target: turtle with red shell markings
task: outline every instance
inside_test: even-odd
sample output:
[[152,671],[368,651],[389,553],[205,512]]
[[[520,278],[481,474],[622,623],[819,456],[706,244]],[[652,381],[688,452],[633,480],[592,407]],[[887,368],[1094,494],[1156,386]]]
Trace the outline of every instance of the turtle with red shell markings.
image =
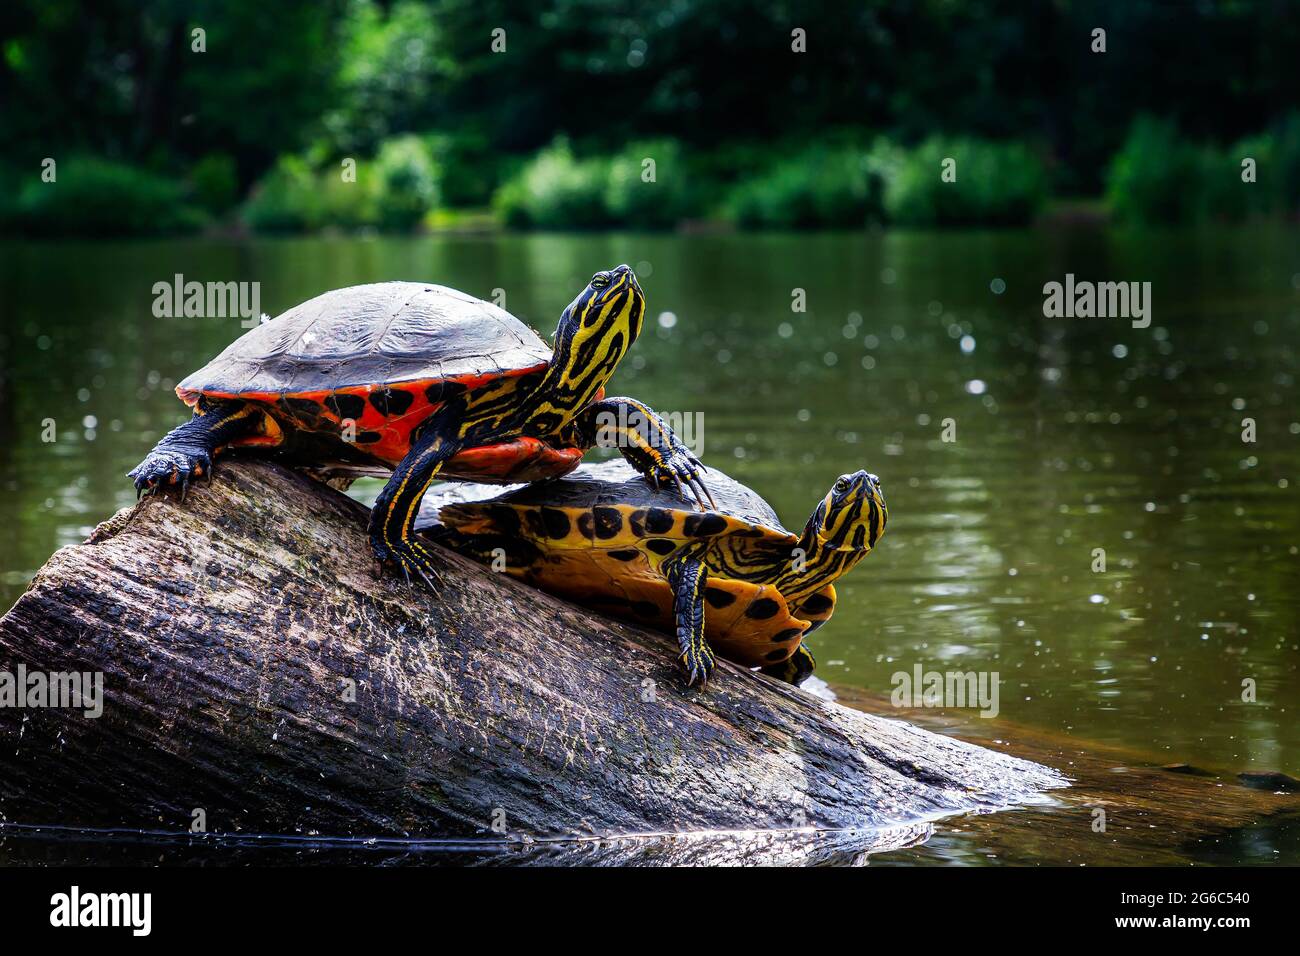
[[434,478],[506,483],[535,481],[565,475],[598,440],[613,442],[636,471],[655,485],[689,486],[701,506],[709,500],[701,475],[703,466],[653,410],[630,398],[604,398],[604,387],[641,330],[646,301],[632,269],[624,265],[597,273],[561,315],[552,347],[503,309],[453,289],[424,283],[390,282],[357,286],[325,293],[246,333],[207,365],[178,384],[177,395],[195,410],[193,418],[166,435],[130,474],[140,495],[174,484],[183,494],[193,477],[210,475],[216,456],[229,449],[262,454],[327,475],[392,474],[372,509],[369,531],[375,555],[428,580],[434,573],[432,552],[411,534],[422,497]]

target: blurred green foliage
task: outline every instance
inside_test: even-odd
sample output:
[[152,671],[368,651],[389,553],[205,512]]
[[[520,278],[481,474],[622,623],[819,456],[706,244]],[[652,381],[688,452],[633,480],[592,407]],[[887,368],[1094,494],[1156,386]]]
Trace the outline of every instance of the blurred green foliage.
[[563,229],[597,228],[617,224],[648,230],[671,228],[683,219],[699,216],[703,212],[702,178],[688,169],[686,155],[680,144],[670,139],[631,144],[617,154],[576,157],[566,139],[560,139],[533,157],[495,192],[494,207],[507,225],[518,228]]
[[887,218],[894,223],[913,226],[1002,225],[1024,224],[1032,220],[1046,200],[1048,179],[1045,165],[1031,148],[1020,142],[997,143],[971,139],[930,138],[911,150],[883,146],[874,157],[875,171],[883,183],[883,205]]
[[383,143],[375,159],[371,180],[375,194],[376,223],[381,229],[393,231],[409,230],[421,223],[428,212],[439,203],[438,172],[428,145],[417,136],[408,135],[387,140]]
[[29,235],[61,235],[76,234],[90,236],[172,234],[192,231],[202,225],[205,216],[190,199],[189,190],[184,182],[125,164],[84,156],[71,156],[54,166],[55,180],[46,183],[39,175],[26,177],[13,200],[7,204],[8,224]]
[[780,159],[765,171],[743,181],[731,192],[726,209],[727,216],[742,227],[806,228],[815,227],[859,227],[882,220],[879,180],[872,175],[870,154],[866,149],[850,146],[831,148],[815,146],[788,158]]
[[[1142,224],[1226,222],[1255,218],[1300,216],[1300,113],[1291,113],[1265,132],[1252,135],[1226,146],[1190,140],[1172,121],[1139,116],[1109,168],[1106,197],[1111,210],[1118,220]],[[1254,160],[1254,181],[1244,180],[1244,161]]]
[[[1227,216],[1295,208],[1297,127],[1275,125],[1300,99],[1300,16],[1279,0],[1217,0],[1187,5],[1158,0],[1021,0],[808,1],[793,7],[784,0],[560,0],[546,5],[487,0],[8,0],[0,9],[0,141],[18,179],[0,206],[6,228],[113,230],[113,216],[78,224],[74,202],[46,199],[66,212],[35,226],[15,210],[44,158],[96,157],[114,167],[141,170],[133,190],[158,193],[163,180],[179,186],[183,209],[158,220],[160,229],[241,220],[259,228],[408,228],[431,219],[429,206],[498,208],[511,223],[547,228],[589,228],[613,223],[660,229],[684,218],[723,216],[751,227],[852,226],[877,219],[920,224],[1024,221],[1042,197],[1107,193],[1127,218]],[[1243,195],[1206,173],[1227,143],[1260,151],[1260,189]],[[1156,116],[1195,150],[1173,150],[1167,170],[1145,163],[1135,136],[1167,143],[1168,132],[1133,126],[1144,115]],[[936,150],[968,149],[955,189],[943,190],[931,174]],[[347,157],[378,180],[346,191],[333,171]],[[1177,199],[1182,174],[1200,177],[1196,203]],[[652,152],[659,168],[655,182],[643,181],[639,162]],[[1092,29],[1107,29],[1106,53],[1091,52]],[[806,53],[790,49],[793,29],[806,31]],[[504,30],[505,52],[491,50],[495,30]],[[851,142],[830,133],[847,125]],[[139,228],[127,214],[120,231]]]

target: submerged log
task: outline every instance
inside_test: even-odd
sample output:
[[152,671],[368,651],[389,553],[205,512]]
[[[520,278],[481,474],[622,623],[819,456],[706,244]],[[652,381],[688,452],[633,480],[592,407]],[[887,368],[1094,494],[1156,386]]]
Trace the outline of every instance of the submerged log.
[[71,708],[0,707],[0,819],[12,824],[142,828],[154,832],[280,833],[329,837],[538,837],[792,828],[889,830],[904,842],[939,815],[1016,805],[1066,781],[1046,767],[833,703],[723,662],[706,690],[686,690],[676,674],[672,639],[586,612],[446,552],[437,594],[380,572],[367,547],[364,506],[316,481],[270,464],[244,460],[222,468],[210,486],[191,487],[186,502],[157,496],[102,523],[87,542],[57,551],[0,625],[0,671],[103,673],[103,714],[93,718]]

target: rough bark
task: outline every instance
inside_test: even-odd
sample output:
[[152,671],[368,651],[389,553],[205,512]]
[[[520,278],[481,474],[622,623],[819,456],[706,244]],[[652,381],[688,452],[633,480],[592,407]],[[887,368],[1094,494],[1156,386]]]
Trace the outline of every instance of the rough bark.
[[104,675],[104,715],[94,720],[68,709],[0,709],[0,811],[9,823],[187,831],[199,809],[209,831],[363,837],[495,836],[494,819],[509,838],[807,827],[878,832],[882,847],[911,841],[938,815],[1019,804],[1065,781],[1045,767],[877,716],[859,713],[725,663],[702,693],[680,686],[670,638],[596,616],[446,553],[438,594],[380,572],[367,547],[364,506],[306,477],[265,463],[239,462],[220,469],[213,484],[190,489],[186,502],[158,496],[101,524],[88,542],[57,551],[0,625],[0,670],[99,671]]

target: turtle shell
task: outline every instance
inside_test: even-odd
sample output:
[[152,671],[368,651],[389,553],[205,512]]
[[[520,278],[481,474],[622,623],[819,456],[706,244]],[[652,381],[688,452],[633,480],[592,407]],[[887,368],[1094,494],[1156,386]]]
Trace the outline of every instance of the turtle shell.
[[201,394],[229,397],[257,394],[291,395],[415,381],[430,382],[518,375],[546,368],[552,352],[537,334],[499,307],[445,286],[407,282],[384,282],[334,290],[308,300],[241,336],[209,363],[185,378],[177,387],[178,395],[190,405]]
[[[257,431],[234,441],[235,446],[266,447],[293,463],[367,469],[373,463],[390,468],[409,452],[414,430],[448,399],[469,389],[496,388],[503,398],[540,380],[553,353],[539,336],[501,308],[450,288],[426,283],[388,282],[351,287],[324,293],[247,332],[176,387],[178,397],[193,406],[201,396],[255,402],[265,413]],[[555,448],[535,438],[519,436],[496,444],[464,450],[443,466],[442,475],[484,481],[535,480],[568,472],[582,456],[578,448]]]
[[758,494],[718,470],[710,468],[707,479],[718,508],[703,513],[673,487],[654,488],[622,460],[582,467],[563,479],[507,490],[472,484],[437,489],[426,495],[417,528],[428,528],[435,540],[490,565],[504,554],[506,572],[537,587],[611,614],[674,633],[673,594],[662,571],[664,562],[687,547],[700,552],[709,572],[704,599],[706,635],[717,654],[746,666],[764,666],[785,660],[796,650],[806,631],[829,617],[836,598],[830,584],[801,602],[817,613],[804,613],[802,606],[792,608],[774,586],[762,583],[775,563],[788,560],[800,539],[782,527],[773,509]]

